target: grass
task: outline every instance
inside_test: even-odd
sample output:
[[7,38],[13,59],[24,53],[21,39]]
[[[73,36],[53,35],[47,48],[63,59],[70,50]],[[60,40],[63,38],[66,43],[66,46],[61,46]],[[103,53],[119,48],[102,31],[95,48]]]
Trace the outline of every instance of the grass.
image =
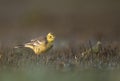
[[0,68],[4,66],[20,67],[23,66],[32,65],[36,66],[41,65],[50,66],[54,66],[56,70],[57,69],[67,69],[90,68],[96,68],[100,69],[105,68],[118,68],[120,63],[119,61],[120,57],[120,50],[119,43],[115,44],[109,43],[110,44],[105,44],[101,46],[99,50],[96,52],[93,51],[89,52],[88,52],[84,55],[81,54],[90,49],[91,49],[90,45],[85,46],[81,45],[73,46],[71,43],[68,47],[57,49],[53,49],[48,52],[44,54],[38,55],[40,56],[35,55],[33,51],[31,49],[25,48],[16,49],[8,47],[5,47],[1,48],[0,53],[0,63],[1,67]]
[[[9,47],[4,47],[4,46],[0,48],[0,81],[63,81],[61,80],[70,81],[102,81],[100,80],[107,81],[116,81],[120,80],[119,76],[120,72],[120,61],[119,63],[120,57],[120,50],[119,43],[113,44],[115,43],[104,43],[97,52],[94,52],[94,50],[87,52],[86,51],[90,50],[94,45],[89,45],[90,43],[87,45],[75,45],[69,44],[69,46],[62,48],[57,48],[53,49],[46,53],[39,55],[40,56],[35,55],[33,51],[27,48],[13,49],[15,48]],[[85,56],[81,54],[85,52]]]

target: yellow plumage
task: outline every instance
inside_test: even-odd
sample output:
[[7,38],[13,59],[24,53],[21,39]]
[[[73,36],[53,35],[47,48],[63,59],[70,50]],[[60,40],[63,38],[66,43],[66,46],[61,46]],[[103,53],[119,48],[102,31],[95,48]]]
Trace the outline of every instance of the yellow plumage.
[[25,47],[32,49],[35,53],[36,54],[38,55],[47,51],[51,48],[53,47],[53,43],[55,39],[55,37],[52,33],[48,33],[46,37],[42,37],[31,40],[29,43],[24,44],[24,48]]

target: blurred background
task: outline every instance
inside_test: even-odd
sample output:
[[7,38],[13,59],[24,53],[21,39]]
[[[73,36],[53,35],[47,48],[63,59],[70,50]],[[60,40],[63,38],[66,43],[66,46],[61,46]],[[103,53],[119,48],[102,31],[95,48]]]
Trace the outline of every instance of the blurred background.
[[38,36],[47,34],[49,32],[54,32],[57,38],[57,40],[61,39],[63,40],[67,40],[81,42],[88,40],[94,39],[97,40],[103,40],[101,39],[108,40],[112,40],[119,41],[120,37],[120,1],[118,0],[69,0],[9,0],[0,0],[0,42],[3,43],[3,42],[8,45],[8,43],[10,44],[19,43],[16,41],[25,41],[38,37]]
[[[12,47],[17,44],[21,44],[34,38],[38,37],[42,35],[46,35],[49,31],[55,33],[56,37],[56,44],[63,45],[68,44],[69,42],[73,44],[83,43],[88,41],[91,40],[95,41],[99,40],[106,41],[115,41],[119,42],[120,40],[120,0],[0,0],[0,47],[4,45],[8,46],[12,46]],[[38,58],[37,56],[35,57],[24,55],[23,56],[14,54],[12,55],[13,51],[8,48],[4,50],[0,49],[0,61],[1,65],[0,69],[0,81],[41,81],[63,81],[61,80],[70,81],[103,81],[119,81],[120,70],[96,70],[96,68],[92,71],[88,69],[84,71],[80,68],[74,70],[69,72],[59,71],[52,68],[40,68],[41,64],[39,64],[39,60],[44,62],[44,60],[51,58],[53,59],[50,59],[54,61],[53,57],[48,57],[52,55],[55,59],[55,63],[59,65],[59,60],[65,65],[63,59],[68,60],[68,65],[70,68],[69,64],[75,60],[72,57],[73,61],[68,57],[68,58],[69,59],[63,58],[67,56],[62,56],[62,55],[67,53],[71,55],[73,57],[70,51],[64,53],[64,50],[61,52],[58,51],[58,56],[55,51],[54,54],[47,54],[48,56],[42,56]],[[114,57],[116,65],[119,65],[119,60],[118,60],[120,56],[119,54],[120,52],[115,50],[115,53],[112,49],[112,54],[118,54],[118,58]],[[28,67],[24,69],[22,68],[21,68],[23,63],[24,66],[28,61]],[[16,66],[16,68],[10,68],[8,67],[9,65],[14,66]],[[98,59],[99,63],[96,62],[97,60],[95,60],[95,61],[99,68],[100,61]],[[79,51],[78,51],[74,53],[78,53],[78,58],[80,54],[80,52]],[[109,67],[111,62],[114,60],[112,59],[108,64]],[[59,56],[59,52],[64,54]],[[80,62],[81,66],[82,64],[81,59]],[[4,51],[2,55],[1,51]],[[105,60],[109,60],[106,57]],[[32,62],[33,62],[35,65],[32,65]],[[111,49],[109,53],[111,54]],[[90,59],[88,61],[91,63]],[[32,66],[35,68],[30,68]],[[33,61],[30,59],[33,58]],[[77,58],[75,55],[75,59]],[[38,67],[34,66],[38,65]],[[1,68],[2,66],[3,68],[2,70]],[[19,70],[20,68],[20,71],[16,71]],[[84,61],[83,64],[84,66]],[[67,67],[67,62],[66,65]],[[85,69],[87,68],[82,68]]]

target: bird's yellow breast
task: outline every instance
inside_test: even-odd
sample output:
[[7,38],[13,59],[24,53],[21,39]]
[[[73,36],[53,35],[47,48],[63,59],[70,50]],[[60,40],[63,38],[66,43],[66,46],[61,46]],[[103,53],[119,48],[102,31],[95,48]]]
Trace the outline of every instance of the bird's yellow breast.
[[44,44],[39,46],[35,46],[33,49],[33,51],[36,52],[34,53],[38,55],[45,52],[49,49],[51,48],[52,44],[53,43],[47,43],[49,44]]
[[45,45],[41,45],[39,46],[35,46],[33,49],[33,50],[35,53],[36,54],[40,54],[44,52],[47,48],[46,49]]

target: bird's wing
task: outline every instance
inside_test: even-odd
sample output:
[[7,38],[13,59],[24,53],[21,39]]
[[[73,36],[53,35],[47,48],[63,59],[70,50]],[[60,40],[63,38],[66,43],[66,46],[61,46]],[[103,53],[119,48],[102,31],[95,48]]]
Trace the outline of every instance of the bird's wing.
[[38,41],[43,41],[47,38],[41,36],[41,37],[36,38],[31,40],[31,42],[34,42],[40,40]]
[[29,45],[38,46],[44,43],[45,42],[46,42],[45,38],[41,37],[38,38],[34,39],[33,39],[28,43],[25,44]]

